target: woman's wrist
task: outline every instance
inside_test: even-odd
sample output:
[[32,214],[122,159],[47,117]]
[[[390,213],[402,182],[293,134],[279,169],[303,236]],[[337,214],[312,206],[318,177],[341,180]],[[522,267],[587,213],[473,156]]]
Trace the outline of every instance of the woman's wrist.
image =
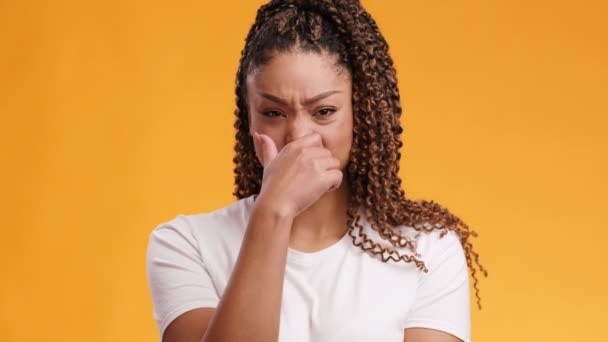
[[264,216],[269,216],[276,219],[283,221],[292,221],[295,217],[295,210],[287,203],[266,198],[264,195],[258,194],[254,203],[254,211],[259,213],[263,213]]

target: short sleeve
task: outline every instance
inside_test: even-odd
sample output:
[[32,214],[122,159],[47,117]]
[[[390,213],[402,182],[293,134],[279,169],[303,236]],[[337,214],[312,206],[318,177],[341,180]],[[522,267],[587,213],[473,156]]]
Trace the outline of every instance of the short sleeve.
[[149,286],[152,298],[155,318],[161,340],[165,330],[170,323],[180,315],[195,308],[204,307],[218,307],[219,297],[204,263],[198,250],[196,241],[192,235],[191,229],[185,216],[180,215],[175,219],[157,226],[149,235],[146,259],[146,268]]
[[457,234],[452,231],[439,239],[439,231],[434,231],[428,234],[426,244],[426,253],[423,253],[422,258],[428,269],[428,273],[421,273],[419,280],[415,299],[407,318],[405,328],[418,327],[439,330],[453,335],[465,342],[471,342],[470,294],[467,264],[465,254]]

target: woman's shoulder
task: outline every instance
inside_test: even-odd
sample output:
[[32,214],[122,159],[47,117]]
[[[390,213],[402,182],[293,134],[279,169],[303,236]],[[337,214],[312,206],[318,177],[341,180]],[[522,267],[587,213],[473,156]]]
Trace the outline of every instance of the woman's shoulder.
[[216,238],[229,238],[242,236],[247,225],[253,201],[253,196],[248,197],[236,200],[220,208],[210,211],[186,214],[179,214],[172,218],[158,224],[150,233],[151,237],[158,236],[163,236],[166,238],[171,238],[184,239],[190,241],[212,240]]
[[425,264],[430,271],[439,267],[446,267],[446,264],[454,267],[463,265],[466,270],[466,260],[463,246],[457,232],[453,230],[446,230],[418,231],[411,227],[407,227],[416,242],[416,254]]
[[[446,230],[434,229],[429,231],[422,228],[418,230],[411,225],[405,224],[400,224],[392,228],[401,235],[414,242],[416,247],[416,254],[424,260],[428,260],[433,258],[446,252],[457,253],[464,253],[457,231],[451,230]],[[411,254],[411,250],[407,247],[396,247],[386,240],[381,237],[379,232],[372,228],[366,216],[364,209],[360,207],[359,211],[360,217],[359,223],[363,229],[363,233],[369,238],[385,248],[394,249],[400,253]]]
[[[448,249],[456,247],[462,247],[457,231],[451,230],[444,230],[436,229],[431,231],[416,231],[415,233],[418,249],[420,253],[424,252],[429,253],[440,253]],[[413,232],[415,228],[409,227],[407,228]]]
[[190,222],[191,227],[195,230],[206,229],[210,229],[214,227],[219,227],[222,229],[226,229],[226,227],[234,227],[241,228],[248,223],[250,214],[253,204],[253,196],[248,197],[236,200],[227,205],[212,211],[196,213],[187,215],[180,215]]

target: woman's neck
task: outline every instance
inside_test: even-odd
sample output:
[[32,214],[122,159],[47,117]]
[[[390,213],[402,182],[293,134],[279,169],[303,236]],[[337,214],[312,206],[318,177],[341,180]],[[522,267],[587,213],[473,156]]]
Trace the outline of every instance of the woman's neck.
[[299,250],[298,246],[320,246],[322,247],[338,240],[345,234],[348,229],[346,225],[347,212],[350,200],[350,195],[347,181],[343,181],[339,188],[333,191],[325,193],[321,198],[295,218],[293,222],[290,240],[290,247],[294,246]]

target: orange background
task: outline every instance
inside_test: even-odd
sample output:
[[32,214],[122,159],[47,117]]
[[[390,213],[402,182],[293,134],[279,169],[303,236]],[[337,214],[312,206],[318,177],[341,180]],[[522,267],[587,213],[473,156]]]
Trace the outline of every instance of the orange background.
[[[247,30],[261,1],[62,1],[4,1],[0,6],[0,111],[2,118],[0,139],[2,232],[0,300],[0,332],[2,341],[153,341],[158,339],[145,272],[145,250],[149,233],[156,225],[178,215],[213,210],[232,202],[234,77]],[[483,310],[472,307],[473,341],[608,341],[605,325],[608,312],[606,261],[607,160],[608,70],[606,3],[599,1],[363,1],[389,42],[397,68],[404,108],[404,156],[402,171],[406,193],[416,199],[433,199],[448,207],[481,235],[474,243],[491,275],[480,282]]]

